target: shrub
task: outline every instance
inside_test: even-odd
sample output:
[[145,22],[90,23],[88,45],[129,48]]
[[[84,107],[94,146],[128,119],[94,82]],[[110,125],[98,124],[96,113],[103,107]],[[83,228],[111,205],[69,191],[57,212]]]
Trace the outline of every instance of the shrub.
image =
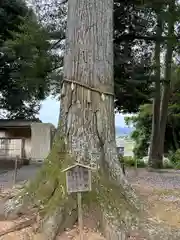
[[175,153],[171,152],[169,154],[169,158],[171,163],[175,169],[180,169],[180,149],[177,149]]
[[130,167],[136,167],[137,164],[137,167],[141,168],[146,167],[146,165],[143,161],[130,156],[123,156],[125,157],[120,157],[120,162],[125,164],[125,166]]
[[130,167],[135,166],[135,159],[133,157],[127,156],[125,156],[122,158],[125,165],[126,166],[132,166]]
[[142,168],[147,167],[147,164],[140,159],[140,160],[137,161],[137,167]]
[[174,165],[174,168],[178,170],[180,170],[180,162],[178,162],[178,163]]

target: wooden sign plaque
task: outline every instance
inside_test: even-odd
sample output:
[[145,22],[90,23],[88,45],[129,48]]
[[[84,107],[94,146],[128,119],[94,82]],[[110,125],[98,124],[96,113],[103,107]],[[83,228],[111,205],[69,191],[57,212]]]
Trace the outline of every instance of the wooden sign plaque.
[[62,171],[66,173],[66,181],[67,191],[69,194],[71,193],[86,192],[91,191],[91,168],[85,165],[83,165],[78,163]]

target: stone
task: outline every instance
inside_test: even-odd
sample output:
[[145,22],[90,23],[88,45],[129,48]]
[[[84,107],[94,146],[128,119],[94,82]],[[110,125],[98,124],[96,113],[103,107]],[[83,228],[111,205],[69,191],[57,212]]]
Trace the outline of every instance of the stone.
[[[171,164],[170,160],[168,158],[164,157],[163,158],[163,165],[166,166]],[[149,156],[146,156],[141,159],[145,164],[149,164],[148,163]]]

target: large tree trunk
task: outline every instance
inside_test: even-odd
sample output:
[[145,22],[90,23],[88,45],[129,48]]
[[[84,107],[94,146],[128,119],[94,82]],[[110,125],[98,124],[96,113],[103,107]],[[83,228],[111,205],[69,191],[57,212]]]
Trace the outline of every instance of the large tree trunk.
[[126,194],[131,195],[131,200],[138,209],[139,207],[138,200],[126,180],[122,172],[119,162],[117,154],[115,139],[114,110],[114,92],[113,69],[113,0],[100,0],[96,1],[88,0],[77,0],[72,3],[70,0],[69,4],[67,34],[67,46],[65,58],[64,77],[64,94],[61,99],[61,117],[63,124],[63,130],[65,134],[65,138],[68,144],[68,147],[74,157],[82,162],[96,166],[109,171],[111,179],[114,179],[118,185],[123,185],[123,188],[126,188]]
[[157,28],[156,33],[157,39],[155,45],[155,54],[154,58],[155,66],[155,86],[153,103],[152,126],[152,130],[150,148],[148,164],[150,168],[158,168],[162,167],[162,159],[159,159],[158,150],[158,143],[160,123],[160,110],[161,90],[161,86],[160,82],[161,78],[161,68],[160,61],[161,47],[161,43],[160,38],[162,35],[163,30],[161,12],[160,10],[156,12],[157,18]]
[[[13,205],[11,201],[11,208],[7,208],[7,213],[18,212],[30,201],[38,207],[43,218],[39,228],[39,234],[37,239],[49,240],[53,240],[59,230],[76,220],[76,199],[74,195],[67,195],[65,187],[65,177],[61,170],[77,160],[98,168],[93,174],[92,185],[92,192],[84,195],[83,202],[90,212],[92,206],[100,213],[97,217],[101,224],[102,228],[107,240],[123,240],[129,238],[129,231],[134,230],[138,230],[148,239],[169,240],[179,239],[179,235],[163,229],[147,219],[147,215],[142,214],[143,206],[140,199],[127,181],[123,174],[118,160],[115,141],[113,83],[113,43],[112,24],[113,0],[74,0],[69,2],[67,34],[67,49],[65,58],[64,81],[62,89],[61,100],[60,123],[52,151],[35,181],[31,182],[20,196],[16,198]],[[15,210],[11,211],[13,206]]]
[[[103,185],[106,178],[107,186],[102,187],[101,191],[107,191],[108,181],[113,181],[124,198],[128,199],[125,201],[136,209],[142,209],[141,202],[125,178],[121,168],[117,154],[115,138],[114,113],[114,92],[113,69],[113,0],[75,0],[68,3],[68,12],[66,50],[64,62],[64,80],[62,88],[61,97],[60,124],[56,142],[51,153],[46,162],[44,167],[39,176],[39,179],[32,183],[27,191],[29,196],[36,190],[36,194],[33,194],[37,206],[39,200],[46,205],[45,209],[55,204],[52,199],[57,198],[57,190],[63,186],[63,192],[65,191],[64,178],[63,184],[58,182],[62,178],[55,176],[57,173],[54,169],[62,168],[68,165],[74,159],[97,168],[95,182],[99,180],[98,174],[107,174],[102,179]],[[63,209],[60,204],[47,218],[42,228],[45,233],[47,239],[51,239],[55,236],[62,219],[58,217]],[[71,204],[67,200],[67,204],[71,211],[76,208],[76,204],[73,198],[67,197],[71,200]],[[44,177],[43,183],[39,185],[39,180]],[[67,153],[68,151],[72,157],[66,157]],[[8,213],[12,210],[7,206]],[[62,161],[58,163],[56,157]],[[66,158],[66,162],[61,159]],[[53,166],[51,170],[49,165]],[[44,200],[45,196],[48,200]],[[63,148],[64,153],[61,152]]]
[[163,158],[164,150],[164,144],[166,127],[168,110],[168,105],[171,92],[171,85],[172,65],[172,60],[173,54],[174,42],[175,40],[173,39],[174,35],[174,30],[175,18],[176,13],[175,12],[175,0],[172,0],[170,4],[169,3],[169,7],[168,14],[169,12],[168,21],[168,34],[167,49],[165,61],[165,80],[163,88],[163,92],[161,104],[161,111],[160,126],[159,143],[158,141],[159,149],[159,155],[162,159]]

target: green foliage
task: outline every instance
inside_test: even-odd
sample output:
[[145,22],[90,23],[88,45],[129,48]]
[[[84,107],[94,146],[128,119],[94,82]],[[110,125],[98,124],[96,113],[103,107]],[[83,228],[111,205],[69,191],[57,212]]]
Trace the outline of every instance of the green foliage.
[[3,42],[10,38],[11,38],[11,36],[10,32],[13,31],[17,31],[18,29],[18,25],[22,23],[22,19],[18,16],[24,17],[28,15],[29,13],[29,11],[24,1],[22,0],[6,0],[0,2],[0,47],[3,43]]
[[179,169],[180,169],[180,149],[178,149],[174,152],[170,151],[168,156],[174,168]]
[[152,55],[151,42],[147,43],[143,40],[137,39],[137,35],[141,35],[143,33],[144,35],[148,34],[148,29],[154,24],[154,20],[151,16],[151,11],[145,8],[141,9],[137,7],[133,1],[125,1],[115,0],[114,3],[114,67],[115,95],[116,97],[115,106],[118,111],[126,113],[131,113],[139,111],[139,106],[145,103],[149,103],[149,97],[151,93],[151,83],[150,79],[151,67],[151,59]]
[[[25,187],[18,197],[22,199],[26,204],[28,203],[35,204],[41,211],[41,215],[50,214],[55,211],[59,203],[64,204],[68,198],[66,190],[66,183],[65,174],[61,171],[74,163],[73,157],[69,154],[67,150],[67,146],[64,141],[64,137],[61,132],[60,125],[56,133],[51,152],[49,154],[42,167],[39,171],[35,178]],[[72,197],[70,196],[69,200]]]
[[135,116],[130,117],[126,117],[125,121],[126,121],[127,124],[133,124],[133,125],[135,128],[136,129],[132,132],[131,137],[134,140],[135,144],[134,150],[134,154],[136,158],[140,159],[147,155],[148,151],[149,144],[151,131],[151,122],[152,116],[151,112],[152,106],[153,105],[147,104],[142,106],[141,105],[139,113]]
[[[6,28],[0,30],[0,37],[1,41],[0,48],[0,88],[1,98],[0,96],[1,109],[7,110],[6,118],[18,118],[34,119],[39,111],[40,105],[40,101],[45,99],[49,94],[52,85],[50,81],[49,75],[57,66],[57,56],[52,54],[50,51],[51,45],[49,35],[41,25],[37,21],[36,17],[30,8],[29,10],[25,4],[21,5],[23,1],[15,1],[11,7],[11,1],[4,1],[7,3],[0,7],[0,12],[4,12],[4,15],[0,15],[1,18],[5,17],[5,14],[9,14],[8,22],[5,20]],[[13,9],[15,3],[16,9]]]
[[11,32],[12,39],[7,40],[3,45],[1,49],[3,56],[1,62],[0,91],[2,94],[1,100],[1,104],[3,108],[9,111],[10,115],[9,117],[14,118],[20,117],[25,118],[29,116],[34,116],[39,110],[38,105],[40,100],[44,99],[49,91],[49,85],[46,79],[47,74],[51,69],[51,59],[48,53],[48,43],[46,40],[47,38],[44,32],[37,23],[30,20],[25,20],[19,27],[19,32]]
[[[177,66],[173,66],[173,79],[171,89],[172,87],[168,109],[168,115],[166,129],[164,146],[165,148],[165,154],[169,152],[170,151],[175,152],[178,148],[179,150],[180,138],[179,130],[180,128],[180,106],[179,104],[180,100],[179,87],[180,89],[179,67]],[[131,136],[135,143],[134,153],[137,158],[141,158],[147,155],[148,154],[148,150],[150,139],[151,133],[152,109],[152,105],[150,104],[146,104],[141,106],[138,114],[134,116],[128,117],[125,119],[127,124],[131,124],[133,125],[135,129]]]
[[125,164],[126,167],[136,167],[141,168],[146,167],[146,165],[143,161],[133,157],[129,156],[123,156],[125,157],[120,157],[120,162]]

